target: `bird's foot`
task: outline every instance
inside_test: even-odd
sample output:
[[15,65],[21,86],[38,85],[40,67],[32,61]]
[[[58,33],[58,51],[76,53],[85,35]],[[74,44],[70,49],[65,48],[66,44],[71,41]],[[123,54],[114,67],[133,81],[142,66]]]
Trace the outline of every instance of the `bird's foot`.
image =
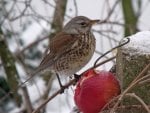
[[74,85],[76,84],[81,77],[81,75],[75,74],[74,75],[74,79],[75,77],[76,81]]
[[74,74],[74,78],[78,81],[81,77],[82,76],[78,74]]
[[62,85],[63,86],[59,86],[61,87],[60,92],[60,94],[64,93],[64,91],[66,87]]

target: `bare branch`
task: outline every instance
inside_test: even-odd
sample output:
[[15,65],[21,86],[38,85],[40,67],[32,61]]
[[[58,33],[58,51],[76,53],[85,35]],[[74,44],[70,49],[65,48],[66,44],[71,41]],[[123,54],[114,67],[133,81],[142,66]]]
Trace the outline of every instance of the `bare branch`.
[[97,59],[96,60],[94,64],[94,68],[95,66],[100,59],[109,53],[113,51],[113,50],[123,46],[128,43],[129,43],[130,39],[129,38],[125,38],[127,39],[127,41],[121,44],[120,44],[106,52],[101,56]]
[[150,113],[150,109],[149,108],[147,104],[146,106],[146,103],[138,96],[134,93],[127,93],[126,96],[132,97],[139,101],[145,109],[147,112],[148,113]]

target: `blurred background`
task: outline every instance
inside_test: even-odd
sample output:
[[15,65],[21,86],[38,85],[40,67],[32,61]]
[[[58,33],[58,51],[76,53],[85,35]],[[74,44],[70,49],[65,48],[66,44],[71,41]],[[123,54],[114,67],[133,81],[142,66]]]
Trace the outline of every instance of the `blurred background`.
[[[59,85],[54,75],[50,72],[42,73],[37,74],[34,78],[24,85],[24,87],[17,89],[18,85],[29,77],[28,74],[34,71],[41,61],[42,57],[45,52],[50,40],[57,32],[61,31],[62,27],[72,18],[76,16],[85,16],[91,19],[99,19],[102,21],[98,25],[94,26],[92,30],[96,38],[96,49],[93,57],[89,63],[78,73],[85,71],[89,67],[93,66],[95,60],[104,53],[113,47],[119,44],[119,41],[123,38],[139,31],[150,30],[150,0],[0,0],[0,113],[31,113],[32,108],[37,108],[41,103],[59,89]],[[69,113],[74,106],[73,96],[74,94],[74,86],[67,88],[63,94],[59,95],[52,100],[42,109],[41,113]],[[101,70],[109,70],[112,66],[116,60],[113,60],[98,68]],[[116,54],[116,51],[114,51],[106,56],[102,60],[107,59]],[[66,78],[62,78],[64,84],[68,82],[70,78]]]

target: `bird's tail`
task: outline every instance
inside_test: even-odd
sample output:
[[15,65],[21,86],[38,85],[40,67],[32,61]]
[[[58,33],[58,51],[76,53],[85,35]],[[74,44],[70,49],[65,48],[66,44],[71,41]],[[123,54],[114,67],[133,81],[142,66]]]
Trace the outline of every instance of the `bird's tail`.
[[18,86],[21,87],[27,82],[31,79],[38,73],[47,69],[48,68],[50,68],[53,63],[54,62],[48,62],[48,63],[44,65],[40,65],[35,71],[29,74],[29,79],[28,77],[25,81],[21,82],[22,83]]

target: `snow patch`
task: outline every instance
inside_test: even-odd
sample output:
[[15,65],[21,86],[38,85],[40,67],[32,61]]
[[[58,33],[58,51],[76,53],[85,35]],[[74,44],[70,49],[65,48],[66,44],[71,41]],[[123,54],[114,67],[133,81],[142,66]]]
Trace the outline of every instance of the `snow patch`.
[[[128,37],[130,40],[130,42],[124,46],[122,47],[123,53],[126,53],[132,55],[130,56],[135,55],[145,55],[150,54],[150,31],[141,31],[143,32],[139,32],[135,34]],[[122,41],[124,41],[123,39]]]

